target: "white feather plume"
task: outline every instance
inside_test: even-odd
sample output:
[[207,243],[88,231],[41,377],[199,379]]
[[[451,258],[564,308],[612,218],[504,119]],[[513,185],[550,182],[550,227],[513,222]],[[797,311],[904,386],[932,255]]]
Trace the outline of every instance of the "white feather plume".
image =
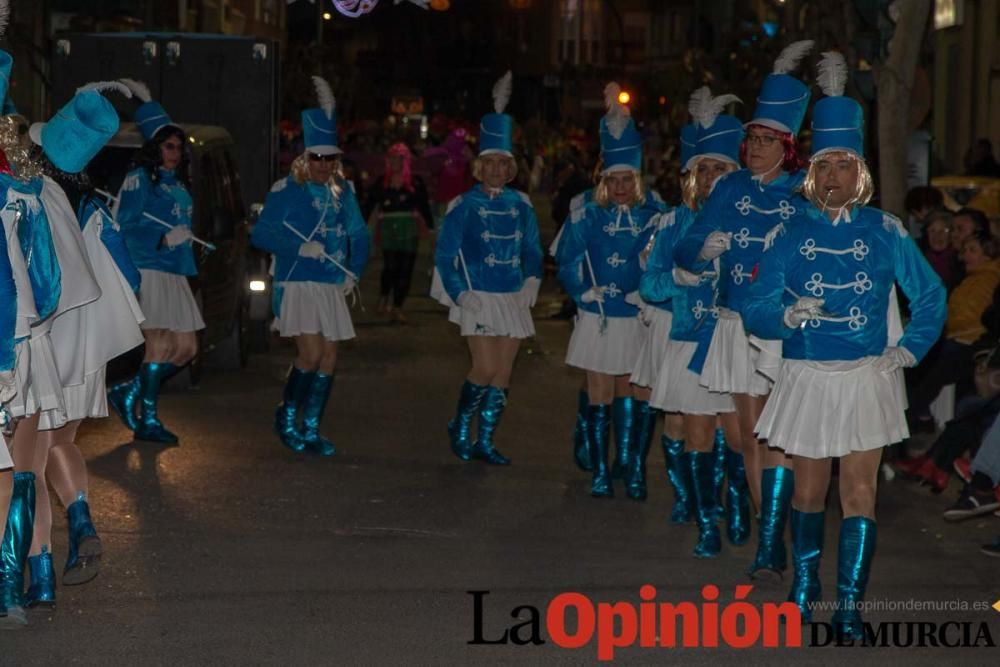
[[832,51],[822,53],[822,58],[818,65],[818,84],[826,96],[842,96],[845,90],[848,74],[845,58],[841,53]]
[[133,95],[143,103],[151,101],[151,95],[148,86],[143,82],[127,78],[123,78],[118,80],[130,89]]
[[608,110],[605,119],[605,124],[609,132],[615,139],[619,139],[622,135],[627,127],[630,115],[629,108],[618,101],[621,90],[620,86],[615,82],[608,83],[604,90],[605,105]]
[[0,38],[4,35],[9,22],[9,17],[10,11],[9,4],[9,0],[0,0]]
[[814,44],[814,40],[801,40],[788,45],[779,55],[774,64],[773,68],[773,72],[777,74],[785,74],[794,70],[805,55],[809,53]]
[[319,76],[313,75],[311,78],[314,85],[320,107],[326,114],[328,118],[332,119],[336,108],[336,101],[331,87],[327,81]]
[[93,90],[102,93],[110,91],[115,91],[123,95],[127,98],[133,98],[133,91],[126,85],[120,81],[99,81],[89,83],[77,89],[77,93],[89,90]]
[[704,86],[694,92],[689,101],[688,109],[693,120],[705,128],[711,127],[720,113],[724,111],[726,106],[732,103],[742,103],[740,98],[732,94],[725,94],[713,98],[709,86]]
[[509,102],[510,97],[512,93],[512,73],[509,69],[494,85],[492,93],[495,112],[499,114],[504,112]]

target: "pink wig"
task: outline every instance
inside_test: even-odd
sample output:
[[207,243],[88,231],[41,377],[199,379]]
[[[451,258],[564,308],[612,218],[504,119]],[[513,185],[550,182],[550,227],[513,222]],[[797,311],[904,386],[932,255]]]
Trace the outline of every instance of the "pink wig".
[[383,183],[385,187],[390,187],[393,174],[389,157],[398,156],[403,158],[403,163],[400,176],[403,187],[410,192],[414,191],[412,180],[411,163],[412,155],[406,144],[399,142],[392,145],[388,150],[385,162],[384,179]]

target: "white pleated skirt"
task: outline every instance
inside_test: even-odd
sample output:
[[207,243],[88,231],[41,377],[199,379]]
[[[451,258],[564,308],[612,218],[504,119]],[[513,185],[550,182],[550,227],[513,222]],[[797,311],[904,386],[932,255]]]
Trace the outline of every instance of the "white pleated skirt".
[[498,293],[475,290],[471,292],[482,302],[482,308],[477,312],[455,305],[449,307],[449,321],[460,326],[461,336],[503,336],[521,339],[529,338],[536,334],[530,310],[527,306],[522,304],[518,298],[518,293]]
[[641,387],[653,387],[665,357],[673,317],[672,312],[651,306],[647,306],[644,312],[644,316],[649,323],[644,341],[638,355],[638,360],[630,379],[631,383]]
[[[83,383],[63,387],[63,397],[67,422],[91,418],[102,418],[108,416],[107,396],[105,379],[106,369],[103,367],[98,370],[87,375]],[[43,413],[39,425],[39,430],[46,430],[59,427],[48,418],[49,413]]]
[[574,329],[569,342],[566,359],[568,365],[590,371],[612,375],[630,375],[635,369],[644,340],[648,334],[647,329],[637,317],[607,317],[605,330],[601,332],[601,316],[579,309],[574,324]]
[[[763,396],[769,393],[772,381],[758,369],[759,366],[776,375],[775,360],[772,354],[768,354],[762,360],[760,347],[752,344],[744,329],[740,315],[728,309],[720,308],[719,315],[700,378],[701,384],[712,391],[732,394],[737,393]],[[777,358],[780,363],[780,350]]]
[[141,329],[163,329],[179,332],[191,332],[205,328],[205,324],[185,276],[149,269],[140,269],[141,281],[139,304],[145,320],[141,325]]
[[305,334],[321,334],[327,341],[337,341],[351,339],[356,336],[346,298],[342,291],[344,285],[338,284],[307,281],[291,281],[278,284],[283,290],[278,314],[271,327],[284,337],[292,337]]
[[0,434],[0,471],[4,471],[13,467],[13,463],[9,448],[2,434]]
[[698,375],[687,368],[697,349],[697,342],[670,340],[667,344],[663,363],[651,393],[650,404],[661,410],[693,415],[715,415],[727,412],[731,412],[735,409],[732,398],[729,394],[712,391],[703,386]]
[[872,450],[903,440],[909,436],[905,418],[905,398],[899,370],[887,375],[874,368],[875,357],[868,357],[854,361],[822,362],[786,359],[756,427],[760,437],[767,440],[770,446],[780,448],[790,455],[815,459],[844,456],[852,452]]
[[47,424],[52,424],[47,428],[57,428],[65,424],[67,420],[60,377],[49,333],[44,333],[20,342],[16,347],[15,381],[17,386],[17,394],[8,404],[8,410],[13,417],[18,418],[34,415],[37,411],[42,413],[41,419]]

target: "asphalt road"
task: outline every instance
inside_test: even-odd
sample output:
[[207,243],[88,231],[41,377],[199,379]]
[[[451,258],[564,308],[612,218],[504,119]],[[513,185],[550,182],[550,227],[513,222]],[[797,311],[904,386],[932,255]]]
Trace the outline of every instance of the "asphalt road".
[[[180,447],[166,448],[129,441],[128,432],[113,418],[85,425],[80,440],[92,477],[91,507],[106,548],[102,573],[89,585],[59,588],[55,613],[32,613],[28,629],[0,634],[0,665],[358,665],[585,664],[597,661],[595,641],[575,650],[556,647],[545,628],[545,607],[557,594],[576,590],[596,601],[638,603],[640,585],[653,584],[660,602],[701,601],[704,584],[718,585],[723,606],[732,601],[753,548],[725,546],[718,560],[697,560],[690,556],[697,530],[668,524],[670,499],[658,447],[650,456],[650,501],[628,501],[619,485],[615,500],[590,499],[587,476],[572,466],[569,441],[579,376],[562,363],[570,323],[543,318],[559,300],[550,281],[537,313],[538,338],[519,357],[506,415],[498,432],[498,447],[515,462],[508,469],[458,461],[448,450],[445,429],[467,366],[464,343],[437,304],[419,295],[408,303],[408,326],[388,326],[373,313],[377,262],[366,275],[368,313],[358,313],[358,339],[344,346],[323,430],[339,447],[338,455],[325,461],[284,451],[271,432],[271,420],[292,350],[276,341],[269,354],[256,356],[244,372],[208,372],[198,390],[168,390],[160,404],[163,420],[182,437]],[[968,605],[1000,599],[999,561],[980,555],[977,548],[1000,532],[1000,520],[993,518],[947,526],[939,515],[956,490],[943,499],[899,481],[883,485],[879,499],[879,544],[867,598],[901,603],[909,600]],[[765,649],[758,644],[750,648],[629,648],[614,654],[622,664],[927,664],[997,665],[998,649],[824,647]],[[868,613],[868,621],[972,622],[973,637],[984,622],[994,642],[1000,642],[1000,612],[930,610]],[[475,611],[470,590],[484,590],[482,638],[495,641],[509,626],[532,619],[526,605],[539,609],[542,645],[472,645]],[[834,595],[836,527],[830,512],[822,571],[826,600]],[[788,589],[755,587],[748,598],[754,605],[783,600]],[[53,529],[57,571],[66,555],[65,520],[60,514]],[[427,273],[420,269],[414,293],[426,293]]]

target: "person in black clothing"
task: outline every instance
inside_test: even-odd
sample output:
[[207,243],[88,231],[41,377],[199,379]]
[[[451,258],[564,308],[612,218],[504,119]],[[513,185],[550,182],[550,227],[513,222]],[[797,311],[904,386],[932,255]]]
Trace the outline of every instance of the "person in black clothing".
[[384,175],[374,182],[366,199],[364,214],[368,220],[374,211],[377,217],[375,242],[382,246],[384,260],[381,278],[378,312],[389,315],[392,321],[402,324],[407,323],[401,308],[410,288],[419,240],[433,228],[433,216],[430,209],[426,188],[422,180],[411,173],[411,152],[404,143],[395,143],[387,152]]

